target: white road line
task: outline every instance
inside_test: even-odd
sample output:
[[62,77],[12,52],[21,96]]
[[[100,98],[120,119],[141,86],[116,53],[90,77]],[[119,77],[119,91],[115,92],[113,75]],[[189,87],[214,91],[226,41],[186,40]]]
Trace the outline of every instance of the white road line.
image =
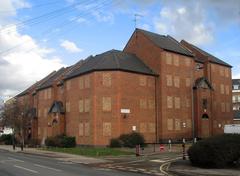
[[29,172],[37,174],[39,172],[34,170],[33,170],[23,167],[16,165],[14,165],[14,167],[24,170],[29,171]]
[[15,158],[9,157],[7,158],[13,161],[22,162],[23,163],[25,161],[21,160]]
[[59,172],[63,171],[62,170],[53,168],[51,167],[46,166],[38,164],[34,164],[34,166],[35,166],[48,169],[51,170]]

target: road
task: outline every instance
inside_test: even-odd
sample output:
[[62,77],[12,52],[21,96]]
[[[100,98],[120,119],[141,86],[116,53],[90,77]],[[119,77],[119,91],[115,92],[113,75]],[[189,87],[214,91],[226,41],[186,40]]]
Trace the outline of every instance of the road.
[[0,176],[35,176],[33,175],[40,176],[143,176],[143,174],[127,172],[122,172],[122,171],[105,168],[90,167],[85,165],[80,164],[76,164],[69,162],[60,161],[53,158],[42,157],[40,156],[31,155],[20,153],[16,153],[8,152],[0,149]]

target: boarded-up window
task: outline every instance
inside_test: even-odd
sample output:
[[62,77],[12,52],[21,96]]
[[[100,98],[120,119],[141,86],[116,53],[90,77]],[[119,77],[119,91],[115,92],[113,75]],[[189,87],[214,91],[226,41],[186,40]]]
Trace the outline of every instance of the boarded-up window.
[[103,111],[111,111],[111,103],[112,105],[111,101],[111,97],[103,97],[102,100],[102,107]]
[[140,109],[146,109],[147,107],[147,100],[145,99],[140,99]]
[[83,112],[84,111],[83,100],[79,100],[79,112]]
[[190,78],[186,78],[186,87],[190,87],[190,83],[191,84]]
[[169,96],[167,96],[167,107],[169,108],[173,108],[173,98]]
[[222,112],[225,112],[226,111],[225,107],[225,103],[223,101],[221,104],[221,108]]
[[107,87],[110,87],[111,85],[111,74],[109,73],[103,73],[103,85]]
[[41,117],[41,110],[39,108],[38,113],[38,117]]
[[79,136],[83,136],[84,134],[83,130],[84,131],[83,123],[79,123]]
[[51,89],[47,89],[47,95],[48,99],[51,99],[52,93],[52,89],[50,88]]
[[46,88],[44,91],[44,99],[47,99],[48,97],[48,90]]
[[83,89],[84,88],[84,84],[83,77],[80,77],[79,80],[79,89]]
[[175,119],[175,130],[181,130],[181,123],[180,119]]
[[221,83],[220,88],[221,94],[224,94],[224,85],[222,84]]
[[111,136],[111,123],[109,122],[104,122],[103,125],[103,136],[107,136],[105,137],[110,136]]
[[174,64],[175,66],[179,66],[179,56],[178,55],[174,55]]
[[220,75],[220,76],[224,76],[224,68],[223,67],[219,67]]
[[146,76],[140,76],[139,79],[139,85],[142,86],[146,86],[147,82]]
[[172,86],[172,75],[166,75],[167,82],[167,86]]
[[225,68],[225,76],[228,77],[229,77],[229,69],[227,68]]
[[186,126],[187,128],[191,128],[192,126],[192,120],[191,119],[187,119],[186,122],[187,123]]
[[173,130],[173,119],[167,119],[167,129],[169,130]]
[[174,98],[175,102],[175,107],[176,109],[180,109],[180,98],[178,97],[176,97]]
[[180,80],[179,76],[175,76],[174,79],[174,86],[178,88],[180,87]]
[[153,78],[149,78],[148,81],[148,86],[150,87],[154,87],[154,83],[155,83]]
[[89,136],[90,134],[90,126],[89,122],[87,122],[84,124],[85,130],[84,129],[85,133],[85,136]]
[[66,83],[66,89],[69,90],[70,90],[71,84],[71,80],[68,80]]
[[229,86],[227,86],[225,87],[226,95],[229,95]]
[[156,128],[155,123],[148,123],[148,132],[151,133],[155,133]]
[[48,112],[47,108],[44,108],[44,117],[47,117],[48,113]]
[[171,65],[172,65],[172,55],[170,53],[166,53],[166,64]]
[[230,103],[226,103],[226,112],[230,112]]
[[188,68],[191,64],[191,60],[189,58],[185,58],[185,64]]
[[149,109],[154,109],[155,107],[155,103],[154,99],[148,99],[148,105]]
[[190,106],[190,99],[186,98],[186,107],[189,108]]
[[66,102],[66,112],[70,112],[70,102]]
[[89,99],[85,99],[84,107],[85,111],[85,112],[89,112],[90,110],[90,100]]
[[142,133],[146,133],[147,131],[147,123],[140,123],[140,132]]
[[216,70],[215,65],[211,64],[211,69],[214,73],[215,72],[215,68]]
[[85,76],[85,81],[84,85],[85,83],[85,88],[90,88],[90,77],[89,76]]

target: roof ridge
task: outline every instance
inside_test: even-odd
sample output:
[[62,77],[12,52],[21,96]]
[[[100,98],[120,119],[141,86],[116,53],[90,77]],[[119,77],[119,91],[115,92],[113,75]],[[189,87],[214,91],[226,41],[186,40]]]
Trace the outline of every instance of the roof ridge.
[[194,54],[192,52],[184,47],[183,46],[181,43],[171,36],[169,35],[166,36],[166,37],[178,44],[182,49],[186,50],[192,54]]
[[117,54],[116,56],[116,54],[112,52],[112,54],[117,66],[117,68],[120,68],[119,58]]

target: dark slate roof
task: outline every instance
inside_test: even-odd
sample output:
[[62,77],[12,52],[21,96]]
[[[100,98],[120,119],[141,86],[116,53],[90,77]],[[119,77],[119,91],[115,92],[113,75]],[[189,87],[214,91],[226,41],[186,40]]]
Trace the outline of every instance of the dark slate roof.
[[60,101],[54,101],[48,113],[61,113],[61,114],[65,112],[63,107],[63,103]]
[[213,88],[211,84],[206,77],[202,77],[198,78],[195,82],[195,88],[202,88],[205,83],[207,85],[209,89],[213,90]]
[[[207,52],[188,42],[187,43],[184,39],[183,42],[185,42],[191,46],[191,47],[195,49],[202,54],[206,56],[210,59],[210,62],[215,63],[226,66],[231,67],[232,67],[232,66],[218,58]],[[200,60],[202,59],[200,58],[196,58]],[[189,49],[191,50],[190,47]]]
[[70,74],[66,75],[65,79],[67,79],[78,76],[79,75],[94,71],[111,70],[118,70],[130,72],[140,73],[145,74],[152,75],[156,76],[158,74],[155,73],[139,59],[136,55],[123,52],[124,51],[113,50],[111,50],[95,56],[90,56],[86,59],[84,60],[82,65],[70,73]]
[[240,120],[240,111],[233,111],[234,115],[234,119],[236,120]]
[[165,50],[174,52],[188,56],[193,57],[193,55],[190,51],[185,48],[176,40],[172,37],[168,35],[167,36],[163,35],[161,35],[147,31],[141,29],[137,29],[135,30],[141,32],[155,44],[161,48]]
[[240,79],[233,79],[232,82],[233,85],[240,85]]
[[52,76],[47,79],[41,84],[36,88],[39,90],[44,89],[52,86],[53,82],[57,79],[65,72],[65,68],[63,66],[62,68],[55,72]]

